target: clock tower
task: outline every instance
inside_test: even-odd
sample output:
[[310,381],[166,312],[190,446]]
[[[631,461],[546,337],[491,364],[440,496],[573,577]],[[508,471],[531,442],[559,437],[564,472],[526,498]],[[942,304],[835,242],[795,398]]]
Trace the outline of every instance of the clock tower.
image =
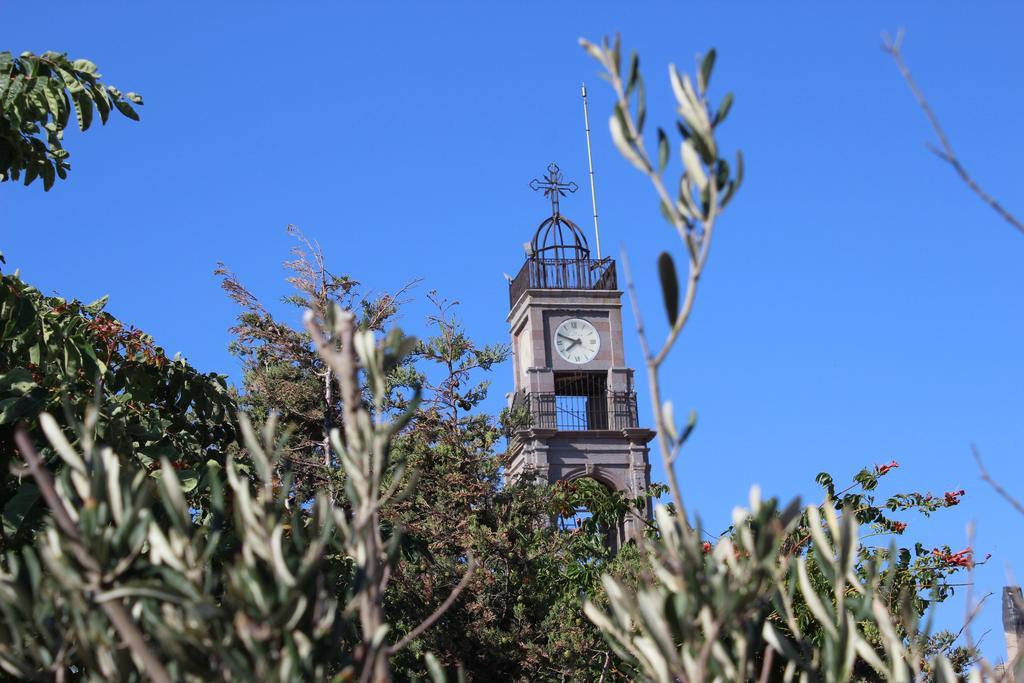
[[[650,483],[648,444],[655,432],[639,426],[633,372],[624,359],[621,299],[614,259],[593,257],[581,228],[560,213],[559,199],[578,188],[574,182],[565,183],[557,166],[551,163],[546,176],[529,183],[534,190],[542,190],[551,202],[551,215],[541,222],[527,248],[526,260],[516,277],[510,281],[510,311],[508,317],[512,341],[515,380],[509,406],[529,414],[528,424],[516,430],[509,448],[507,474],[510,481],[529,475],[546,484],[589,477],[630,497],[643,496]],[[608,535],[613,549],[642,531],[642,520],[633,518]]]

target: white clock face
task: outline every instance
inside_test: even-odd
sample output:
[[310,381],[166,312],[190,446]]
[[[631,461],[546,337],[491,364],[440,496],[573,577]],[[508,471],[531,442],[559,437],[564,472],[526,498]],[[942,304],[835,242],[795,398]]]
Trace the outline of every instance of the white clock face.
[[587,321],[573,318],[564,321],[555,329],[554,344],[559,355],[568,362],[575,364],[584,364],[594,359],[600,348],[600,336],[592,324]]

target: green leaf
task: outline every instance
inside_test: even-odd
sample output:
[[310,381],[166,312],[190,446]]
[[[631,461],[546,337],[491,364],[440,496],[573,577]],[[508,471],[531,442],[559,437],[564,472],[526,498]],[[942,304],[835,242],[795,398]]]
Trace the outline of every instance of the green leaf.
[[731,109],[734,99],[733,93],[729,92],[724,97],[715,115],[713,123],[713,127],[718,125],[724,121]]
[[67,126],[71,107],[70,102],[63,85],[63,81],[59,74],[55,74],[51,79],[50,83],[50,87],[58,103],[57,124],[60,130],[59,135],[63,136],[63,131]]
[[658,269],[667,316],[670,325],[675,326],[679,313],[679,285],[675,266],[671,255],[667,252],[662,252],[658,258]]
[[658,150],[659,154],[658,167],[658,172],[659,174],[663,173],[668,163],[670,156],[670,152],[669,143],[667,135],[663,129],[659,127],[657,132],[658,138]]
[[45,391],[40,392],[33,392],[25,395],[6,398],[0,401],[0,425],[7,424],[12,424],[26,418],[31,418],[38,414],[43,406],[43,398],[45,398]]
[[642,134],[646,119],[646,100],[645,85],[642,76],[638,76],[637,87],[637,116],[636,123],[638,132]]
[[729,184],[725,194],[720,203],[722,207],[726,206],[732,198],[733,195],[742,183],[744,175],[744,165],[742,152],[737,150],[736,169],[736,174],[734,179]]
[[22,93],[25,89],[26,85],[26,81],[24,77],[15,76],[12,80],[9,88],[4,99],[3,105],[4,109],[9,109],[15,101]]
[[810,580],[807,573],[807,559],[801,555],[797,560],[797,572],[798,584],[808,608],[821,626],[826,635],[834,641],[838,638],[838,632],[832,616],[826,608]]
[[631,53],[630,62],[630,70],[627,83],[626,93],[627,97],[630,95],[636,86],[639,78],[639,56],[635,51]]
[[55,88],[50,85],[52,79],[40,80],[43,84],[42,91],[46,100],[50,115],[54,121],[59,121],[61,117],[61,107],[57,97],[57,92]]
[[32,377],[32,373],[26,368],[18,367],[0,375],[0,393],[5,393],[12,392],[18,395],[23,395],[29,392],[37,386]]
[[664,201],[658,203],[662,215],[669,224],[676,226],[679,219],[679,217],[674,208]]
[[25,174],[24,185],[28,186],[38,177],[40,164],[38,161],[34,161],[28,164],[25,169]]
[[199,483],[199,474],[194,472],[181,472],[181,488],[184,493],[189,493],[196,489]]
[[84,89],[72,94],[73,99],[76,106],[76,117],[80,130],[85,131],[90,127],[93,117],[93,103],[92,99]]
[[674,409],[672,401],[664,401],[661,410],[661,428],[665,430],[671,442],[675,442],[678,436],[674,416]]
[[44,191],[48,191],[53,185],[55,181],[55,171],[52,165],[47,161],[43,163],[41,170],[44,184]]
[[120,99],[115,99],[114,103],[116,107],[122,114],[128,118],[137,121],[141,119],[138,114],[134,109],[127,101]]
[[787,660],[793,662],[803,662],[803,659],[785,635],[780,632],[777,626],[769,620],[765,620],[762,629],[762,636],[767,643]]
[[708,185],[708,179],[702,166],[700,158],[695,148],[692,138],[683,142],[681,146],[681,153],[685,169],[688,176],[697,186],[699,190],[703,191]]
[[36,515],[32,513],[43,510],[39,505],[41,498],[40,490],[32,480],[25,480],[19,485],[17,490],[3,507],[3,525],[5,534],[9,538],[17,534],[27,519],[31,519]]
[[102,311],[109,301],[109,295],[105,295],[95,300],[84,306],[83,309],[93,315],[97,314]]
[[692,143],[702,162],[709,167],[713,165],[717,157],[715,144],[713,137],[709,134],[706,135],[700,132],[694,132],[696,133],[687,140]]
[[730,176],[730,168],[728,162],[724,159],[718,159],[715,165],[715,175],[717,187],[720,189],[726,187]]
[[432,653],[428,652],[425,656],[425,662],[432,681],[434,683],[445,683],[446,679],[445,673],[436,657]]
[[579,40],[579,44],[591,57],[599,62],[607,68],[607,65],[604,52],[595,44],[581,37]]
[[171,515],[176,515],[183,519],[187,518],[187,506],[177,474],[167,457],[162,457],[160,475],[158,479],[159,485],[163,494],[162,501],[165,507]]
[[705,94],[709,86],[713,68],[716,58],[716,51],[713,47],[703,59],[700,66],[700,77],[699,88],[702,95]]
[[624,121],[624,115],[621,111],[621,107],[616,105],[614,114],[610,117],[609,124],[610,130],[614,143],[621,154],[635,167],[639,170],[646,173],[647,169],[642,159],[638,154],[627,137],[626,127]]
[[100,116],[101,123],[105,125],[108,119],[110,112],[110,101],[108,96],[102,87],[95,86],[91,86],[90,90],[92,99]]
[[697,423],[697,412],[692,409],[688,417],[687,423],[682,433],[679,438],[679,444],[681,445],[685,443],[694,431]]
[[92,62],[86,59],[79,59],[72,62],[72,67],[76,70],[98,77],[97,66]]

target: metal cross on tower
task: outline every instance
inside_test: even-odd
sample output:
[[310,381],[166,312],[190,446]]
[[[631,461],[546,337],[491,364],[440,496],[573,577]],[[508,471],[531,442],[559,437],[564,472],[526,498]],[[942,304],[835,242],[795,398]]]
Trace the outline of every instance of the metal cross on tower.
[[552,205],[552,216],[560,216],[559,203],[559,198],[566,195],[566,192],[570,193],[574,193],[578,190],[578,186],[575,182],[571,181],[567,183],[563,182],[563,177],[557,164],[552,163],[547,166],[548,173],[542,180],[536,178],[530,181],[529,185],[532,190],[543,190],[545,197],[549,197]]

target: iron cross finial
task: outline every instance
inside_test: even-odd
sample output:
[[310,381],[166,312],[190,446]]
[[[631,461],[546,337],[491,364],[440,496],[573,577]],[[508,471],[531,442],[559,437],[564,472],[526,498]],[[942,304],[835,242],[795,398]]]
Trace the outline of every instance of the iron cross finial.
[[547,168],[547,174],[542,180],[535,178],[529,184],[530,188],[536,191],[543,190],[545,197],[549,197],[552,205],[552,216],[560,216],[559,203],[559,198],[566,195],[566,192],[573,193],[578,190],[578,186],[575,182],[571,181],[567,183],[563,181],[563,177],[558,166],[554,163],[550,163]]

